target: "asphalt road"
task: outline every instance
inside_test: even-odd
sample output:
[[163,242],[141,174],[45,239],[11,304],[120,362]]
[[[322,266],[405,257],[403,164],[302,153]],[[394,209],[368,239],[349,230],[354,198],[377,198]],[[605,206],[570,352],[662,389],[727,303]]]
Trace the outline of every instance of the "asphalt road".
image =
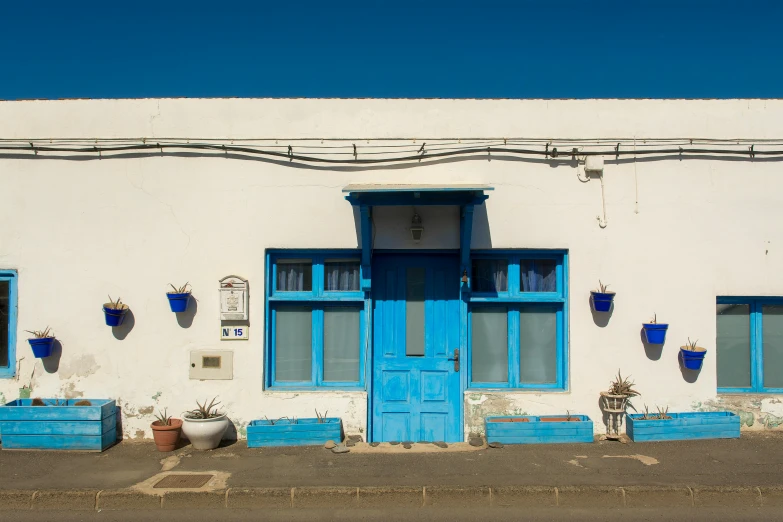
[[0,512],[0,520],[25,522],[119,522],[159,521],[174,522],[215,521],[226,522],[255,521],[283,522],[358,521],[384,521],[403,520],[441,522],[466,521],[588,521],[620,520],[624,522],[649,521],[702,521],[706,522],[723,521],[783,521],[783,513],[780,509],[761,508],[706,509],[702,508],[678,509],[599,509],[593,510],[553,508],[519,510],[507,509],[423,509],[326,511],[322,510],[249,511],[237,510],[225,511],[195,510],[116,512],[60,512],[52,511]]

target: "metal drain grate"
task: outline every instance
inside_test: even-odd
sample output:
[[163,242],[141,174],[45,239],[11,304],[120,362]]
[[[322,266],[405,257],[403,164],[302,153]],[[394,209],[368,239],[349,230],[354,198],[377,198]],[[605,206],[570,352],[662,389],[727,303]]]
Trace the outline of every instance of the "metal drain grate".
[[199,488],[207,484],[214,476],[209,474],[177,474],[167,476],[156,483],[152,488],[170,488],[174,489],[189,488]]

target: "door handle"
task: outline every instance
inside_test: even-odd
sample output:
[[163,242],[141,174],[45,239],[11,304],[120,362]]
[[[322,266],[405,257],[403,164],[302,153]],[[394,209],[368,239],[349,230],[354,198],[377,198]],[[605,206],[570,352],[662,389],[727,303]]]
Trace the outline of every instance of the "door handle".
[[454,372],[458,372],[460,368],[459,359],[460,353],[458,348],[454,349],[454,355],[452,358],[448,358],[448,360],[450,360],[454,361]]

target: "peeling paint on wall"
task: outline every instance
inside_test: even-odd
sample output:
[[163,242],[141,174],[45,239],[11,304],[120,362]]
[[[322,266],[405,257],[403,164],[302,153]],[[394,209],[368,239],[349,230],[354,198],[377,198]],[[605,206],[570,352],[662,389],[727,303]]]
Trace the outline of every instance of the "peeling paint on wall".
[[780,399],[759,395],[723,395],[701,402],[694,402],[691,406],[693,411],[730,411],[739,415],[742,429],[764,430],[779,428],[783,423],[783,403]]
[[58,371],[59,378],[62,380],[67,380],[75,376],[80,377],[86,377],[95,373],[100,367],[97,363],[93,355],[89,354],[85,354],[60,363]]

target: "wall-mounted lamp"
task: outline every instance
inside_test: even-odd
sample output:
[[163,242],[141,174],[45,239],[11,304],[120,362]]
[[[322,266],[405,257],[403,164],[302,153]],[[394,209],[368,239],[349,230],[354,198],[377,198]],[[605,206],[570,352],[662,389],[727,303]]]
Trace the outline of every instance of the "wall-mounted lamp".
[[410,230],[412,239],[415,243],[419,243],[423,235],[424,229],[421,218],[414,209],[414,214],[412,219],[411,224]]

